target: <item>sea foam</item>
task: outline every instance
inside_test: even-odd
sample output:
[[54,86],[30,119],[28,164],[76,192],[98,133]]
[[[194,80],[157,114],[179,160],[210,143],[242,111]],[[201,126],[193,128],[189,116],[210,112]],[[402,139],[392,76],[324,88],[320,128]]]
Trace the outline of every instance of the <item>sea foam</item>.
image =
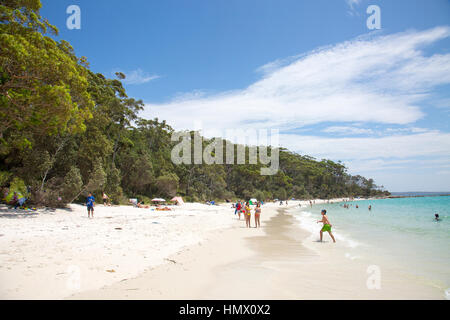
[[[316,222],[321,218],[317,215],[315,215],[311,212],[307,210],[302,210],[296,209],[298,210],[290,210],[290,212],[299,222],[299,226],[303,229],[309,232],[314,235],[316,234],[318,235],[322,227],[322,224]],[[348,235],[341,232],[337,227],[333,226],[333,230],[337,231],[332,233],[335,236],[336,240],[340,241],[350,248],[354,248],[359,246],[362,244],[353,239]]]

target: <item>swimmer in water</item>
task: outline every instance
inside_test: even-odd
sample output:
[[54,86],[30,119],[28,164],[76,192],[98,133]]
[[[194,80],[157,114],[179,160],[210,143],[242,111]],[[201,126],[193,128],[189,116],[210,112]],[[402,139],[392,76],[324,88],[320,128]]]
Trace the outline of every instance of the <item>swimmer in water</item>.
[[439,214],[436,213],[435,215],[435,219],[436,221],[440,221]]

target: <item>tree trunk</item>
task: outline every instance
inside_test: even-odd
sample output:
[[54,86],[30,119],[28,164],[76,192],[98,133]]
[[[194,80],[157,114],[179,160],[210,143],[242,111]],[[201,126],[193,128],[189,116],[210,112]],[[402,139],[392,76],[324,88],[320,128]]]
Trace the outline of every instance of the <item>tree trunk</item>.
[[64,138],[61,142],[51,159],[49,167],[46,170],[43,177],[39,191],[43,191],[45,184],[46,179],[48,174],[53,167],[54,164],[56,160],[56,158],[58,154],[61,150],[65,144],[67,140],[67,138]]

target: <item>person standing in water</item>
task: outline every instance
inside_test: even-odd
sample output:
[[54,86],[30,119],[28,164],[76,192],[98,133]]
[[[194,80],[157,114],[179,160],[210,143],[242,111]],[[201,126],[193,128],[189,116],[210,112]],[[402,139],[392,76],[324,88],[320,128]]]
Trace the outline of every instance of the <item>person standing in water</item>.
[[88,218],[91,218],[91,214],[93,219],[94,212],[95,200],[95,198],[94,197],[90,192],[87,198],[86,204],[88,212]]
[[258,202],[255,210],[255,228],[261,227],[260,226],[260,220],[261,208],[261,204],[262,203]]
[[372,208],[370,204],[368,207],[369,212],[370,211],[371,211]]
[[323,227],[320,232],[320,242],[322,242],[323,237],[323,233],[324,231],[328,232],[332,239],[334,243],[336,242],[334,237],[331,231],[331,228],[332,226],[326,216],[326,210],[322,210],[321,215],[322,213],[322,220],[318,220],[317,223],[323,222]]

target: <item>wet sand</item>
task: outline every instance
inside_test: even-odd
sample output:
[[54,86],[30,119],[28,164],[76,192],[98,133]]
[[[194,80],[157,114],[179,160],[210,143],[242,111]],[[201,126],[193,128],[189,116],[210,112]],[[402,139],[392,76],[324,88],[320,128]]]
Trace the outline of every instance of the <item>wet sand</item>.
[[323,243],[304,244],[310,236],[308,232],[300,228],[294,217],[285,210],[273,205],[263,208],[261,228],[246,229],[244,221],[238,221],[229,229],[221,230],[211,234],[205,242],[182,251],[171,257],[168,263],[147,271],[136,278],[123,281],[101,289],[72,296],[71,299],[248,299],[252,300],[261,299],[443,299],[441,293],[436,289],[424,284],[420,284],[388,266],[381,265],[380,289],[371,289],[366,285],[371,275],[367,272],[369,265],[376,265],[377,261],[363,261],[353,260],[345,257],[345,250],[338,244],[333,244],[326,234]]

